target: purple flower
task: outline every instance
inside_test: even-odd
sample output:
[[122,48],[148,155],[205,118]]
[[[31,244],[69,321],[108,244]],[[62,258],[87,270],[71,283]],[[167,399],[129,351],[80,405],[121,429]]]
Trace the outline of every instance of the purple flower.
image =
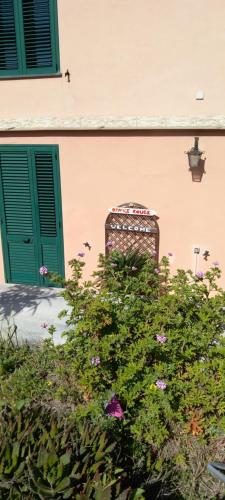
[[214,267],[219,267],[219,265],[220,265],[218,261],[215,261],[212,263]]
[[161,273],[160,272],[160,269],[157,268],[153,271],[157,274]]
[[106,244],[106,247],[109,248],[113,246],[113,242],[112,241],[108,241]]
[[198,271],[196,274],[196,277],[200,279],[201,281],[204,277],[204,273],[202,271]]
[[157,341],[163,344],[164,343],[167,341],[167,337],[163,335],[156,335],[156,337]]
[[112,416],[123,420],[124,416],[123,410],[118,399],[117,399],[115,395],[114,395],[109,402],[106,407],[106,411],[107,415]]
[[164,390],[166,389],[167,385],[164,381],[160,380],[157,380],[156,385],[159,389]]
[[168,252],[168,256],[171,257],[173,256],[173,253],[172,252]]
[[48,327],[47,323],[43,323],[41,326],[41,328],[46,329]]
[[47,275],[48,273],[48,268],[45,266],[41,266],[39,270],[39,273],[42,275]]
[[157,254],[157,253],[154,249],[151,253],[151,256],[156,256]]
[[100,363],[100,357],[98,356],[94,357],[92,357],[91,362],[92,365],[94,366],[98,366]]
[[80,252],[76,255],[79,255],[77,256],[82,258],[86,255],[85,254],[84,252]]

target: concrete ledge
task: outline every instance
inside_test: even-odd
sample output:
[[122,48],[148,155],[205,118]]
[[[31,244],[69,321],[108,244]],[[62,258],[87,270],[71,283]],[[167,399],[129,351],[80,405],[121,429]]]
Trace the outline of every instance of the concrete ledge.
[[225,115],[217,115],[213,116],[198,116],[194,117],[184,116],[170,116],[166,117],[160,116],[126,116],[118,117],[114,116],[96,117],[85,117],[83,116],[71,118],[44,117],[30,118],[0,119],[0,132],[43,131],[62,131],[69,130],[67,131],[121,130],[153,130],[157,129],[164,130],[200,129],[213,130],[225,130]]

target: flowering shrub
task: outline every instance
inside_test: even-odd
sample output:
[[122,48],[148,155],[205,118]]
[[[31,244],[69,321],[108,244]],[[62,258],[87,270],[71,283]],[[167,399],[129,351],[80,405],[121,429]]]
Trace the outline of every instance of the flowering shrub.
[[[175,276],[170,275],[168,258],[163,258],[159,266],[152,258],[132,255],[123,256],[113,251],[107,259],[100,255],[99,268],[91,282],[79,284],[84,263],[75,259],[71,263],[74,277],[66,283],[64,295],[72,310],[68,317],[69,331],[65,348],[72,360],[72,368],[79,385],[82,401],[77,408],[78,414],[87,415],[113,429],[125,429],[137,450],[147,450],[151,457],[157,457],[157,452],[175,432],[185,433],[205,437],[225,431],[225,406],[224,401],[225,379],[225,340],[223,336],[225,317],[225,293],[216,285],[221,272],[217,265],[200,277],[189,271],[178,270]],[[114,396],[122,411],[109,413],[106,409],[112,402]]]
[[[73,277],[64,284],[62,278],[58,283],[64,285],[63,293],[70,309],[61,313],[67,316],[69,330],[66,334],[66,344],[55,347],[51,337],[38,348],[17,347],[0,342],[2,353],[2,366],[0,376],[0,405],[11,406],[17,410],[39,401],[51,411],[55,409],[77,425],[84,420],[106,432],[112,441],[119,444],[119,462],[116,451],[112,463],[126,471],[126,485],[135,489],[144,487],[145,495],[130,498],[154,498],[158,487],[168,498],[168,491],[178,489],[183,499],[216,498],[221,489],[216,481],[211,486],[209,475],[205,472],[207,461],[214,460],[224,461],[225,406],[224,402],[225,380],[225,293],[216,285],[221,273],[218,261],[213,262],[208,272],[200,274],[178,270],[175,276],[170,275],[169,258],[165,258],[158,264],[153,257],[137,255],[134,251],[122,256],[110,246],[110,255],[106,258],[100,255],[99,266],[91,282],[81,283],[82,271],[85,264],[83,253],[71,262]],[[39,327],[53,333],[54,328],[44,322]],[[56,280],[55,276],[47,271],[47,279]],[[224,498],[224,489],[219,498]]]

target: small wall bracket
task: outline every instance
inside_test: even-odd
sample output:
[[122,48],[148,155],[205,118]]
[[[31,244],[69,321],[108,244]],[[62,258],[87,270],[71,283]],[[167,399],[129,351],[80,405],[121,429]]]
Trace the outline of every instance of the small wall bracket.
[[67,77],[68,84],[70,81],[70,73],[68,69],[67,70],[65,74],[65,77]]

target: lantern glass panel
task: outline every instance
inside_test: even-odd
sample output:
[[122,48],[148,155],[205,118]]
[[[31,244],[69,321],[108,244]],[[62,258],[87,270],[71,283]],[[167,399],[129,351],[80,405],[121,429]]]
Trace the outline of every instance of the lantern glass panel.
[[190,168],[194,168],[198,167],[201,156],[202,155],[194,153],[190,153],[188,154],[189,160],[189,164]]

